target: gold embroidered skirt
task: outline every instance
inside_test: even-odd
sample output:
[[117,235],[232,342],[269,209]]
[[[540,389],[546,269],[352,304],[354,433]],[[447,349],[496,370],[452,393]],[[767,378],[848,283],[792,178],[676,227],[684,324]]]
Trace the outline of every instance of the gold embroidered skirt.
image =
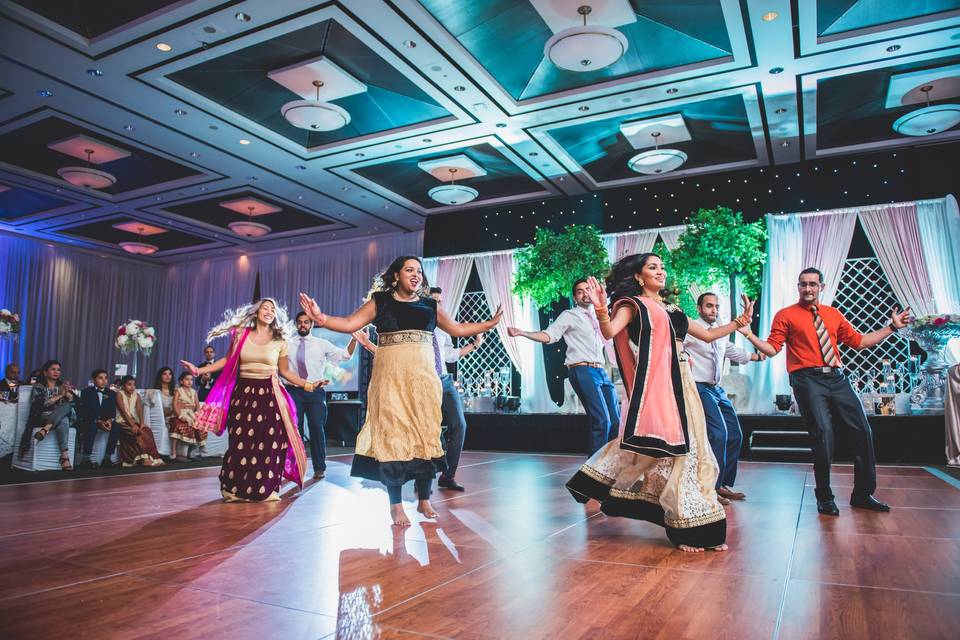
[[444,453],[440,442],[442,387],[435,366],[432,332],[410,330],[380,334],[367,397],[367,417],[357,439],[352,475],[396,485],[415,478],[434,477],[438,469],[442,469]]
[[680,367],[682,387],[688,427],[689,452],[684,455],[660,458],[639,455],[620,448],[619,438],[611,441],[592,456],[568,482],[567,486],[574,498],[584,503],[589,497],[600,501],[602,511],[608,515],[646,520],[664,526],[671,541],[678,545],[683,544],[700,547],[712,547],[724,544],[726,532],[725,512],[718,501],[715,489],[718,467],[707,438],[704,411],[688,364],[684,357]]

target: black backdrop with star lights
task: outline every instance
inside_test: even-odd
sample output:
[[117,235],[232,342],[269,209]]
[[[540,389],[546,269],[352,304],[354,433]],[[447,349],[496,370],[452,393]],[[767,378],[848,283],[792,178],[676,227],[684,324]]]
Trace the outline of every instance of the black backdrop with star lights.
[[[560,231],[568,224],[594,224],[603,234],[683,224],[691,212],[720,205],[742,212],[745,221],[762,220],[765,214],[802,212],[940,197],[956,192],[960,178],[957,170],[960,143],[922,145],[888,152],[843,156],[794,164],[670,179],[574,196],[539,200],[429,217],[425,225],[424,253],[426,257],[464,254],[521,247],[531,242],[538,226]],[[556,402],[562,400],[564,346],[563,342],[543,347],[551,395]],[[849,257],[874,256],[873,252],[858,222]],[[561,303],[541,312],[541,326],[546,326],[567,304]],[[479,280],[474,272],[466,290],[480,290]]]

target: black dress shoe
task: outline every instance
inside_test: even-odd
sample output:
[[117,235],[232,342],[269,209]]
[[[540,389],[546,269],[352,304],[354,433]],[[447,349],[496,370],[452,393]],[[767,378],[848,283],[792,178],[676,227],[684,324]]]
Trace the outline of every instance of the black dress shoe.
[[447,478],[441,477],[438,481],[438,487],[445,489],[463,492],[466,488],[459,484],[452,478]]
[[831,499],[827,500],[817,500],[817,509],[819,513],[824,515],[839,516],[840,513],[835,501],[836,500]]
[[891,510],[890,506],[879,501],[871,495],[863,497],[851,497],[850,504],[852,507],[870,510],[880,512],[888,512]]

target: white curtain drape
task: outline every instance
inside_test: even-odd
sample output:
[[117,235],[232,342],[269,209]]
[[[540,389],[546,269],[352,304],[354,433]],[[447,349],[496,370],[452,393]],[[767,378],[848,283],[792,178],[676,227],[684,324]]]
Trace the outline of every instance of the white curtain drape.
[[443,309],[451,318],[455,319],[464,295],[466,287],[473,269],[474,259],[472,255],[437,258],[430,258],[423,261],[425,274],[431,286],[441,287],[443,294]]
[[509,326],[529,327],[531,331],[540,331],[539,315],[536,306],[530,301],[515,296],[512,292],[517,266],[513,251],[475,256],[475,262],[486,300],[492,312],[499,306],[503,308],[504,316],[497,328],[498,335],[514,365],[522,377],[521,413],[558,413],[558,407],[551,399],[548,391],[543,356],[542,345],[531,340],[510,338],[506,331]]
[[[760,300],[760,335],[763,339],[769,334],[773,317],[777,311],[797,301],[796,276],[803,269],[802,224],[799,215],[776,215],[767,214],[766,221],[768,230],[767,257],[763,270],[763,282]],[[776,394],[791,393],[782,356],[753,364],[745,370],[752,380],[749,408],[752,413],[773,413],[773,400]]]
[[[804,215],[800,216],[802,231],[802,268],[812,267],[817,268],[823,273],[825,285],[820,297],[822,304],[832,305],[838,284],[849,250],[856,224],[857,216],[855,210],[838,210],[834,211]],[[793,274],[784,274],[784,284],[789,277],[794,285],[791,292],[793,298],[797,297],[796,285],[799,270]]]
[[918,201],[917,206],[918,225],[921,243],[929,277],[935,313],[960,313],[960,219],[957,202],[952,194],[942,199]]
[[867,236],[898,300],[912,308],[912,312],[919,316],[935,313],[930,275],[921,244],[916,203],[897,203],[860,211],[860,219]]

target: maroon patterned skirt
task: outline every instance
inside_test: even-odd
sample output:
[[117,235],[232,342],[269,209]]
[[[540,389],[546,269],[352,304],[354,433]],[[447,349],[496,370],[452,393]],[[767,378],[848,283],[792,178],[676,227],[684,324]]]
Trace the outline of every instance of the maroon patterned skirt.
[[219,478],[222,492],[227,499],[264,500],[279,492],[288,444],[283,423],[274,394],[271,379],[239,378],[232,394],[226,425],[229,446],[224,458]]

